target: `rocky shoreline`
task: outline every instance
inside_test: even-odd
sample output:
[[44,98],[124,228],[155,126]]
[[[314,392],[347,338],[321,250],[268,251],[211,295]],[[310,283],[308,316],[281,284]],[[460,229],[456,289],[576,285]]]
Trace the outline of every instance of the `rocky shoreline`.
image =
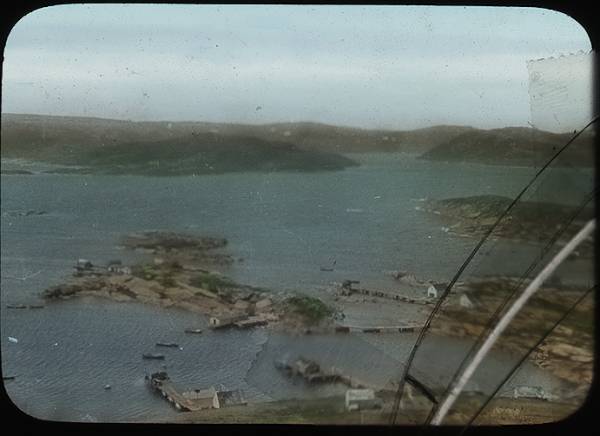
[[266,324],[272,327],[288,330],[299,330],[310,328],[315,331],[331,327],[331,309],[318,299],[300,295],[288,296],[264,289],[237,283],[217,271],[232,265],[235,261],[232,256],[222,251],[227,246],[227,240],[223,238],[204,237],[167,232],[154,231],[124,236],[121,243],[124,249],[133,250],[148,256],[149,260],[133,265],[123,265],[118,259],[102,266],[96,266],[89,260],[79,259],[71,278],[64,283],[48,288],[41,295],[47,301],[87,296],[101,297],[121,302],[138,302],[163,307],[175,307],[219,319],[250,318],[246,325]]
[[[594,343],[593,332],[594,302],[591,294],[579,304],[571,315],[564,320],[530,356],[529,361],[539,367],[547,370],[557,377],[578,386],[573,392],[574,397],[585,397],[593,378]],[[430,331],[436,335],[461,338],[476,338],[486,329],[486,324],[509,291],[517,284],[516,278],[497,277],[464,283],[455,287],[445,306],[431,325]],[[546,330],[550,328],[584,291],[583,289],[548,286],[544,286],[529,302],[512,322],[497,345],[500,349],[522,355],[537,342]],[[472,306],[466,308],[460,301],[464,294]]]
[[[558,242],[562,246],[589,219],[594,217],[593,207],[587,207],[578,213],[578,207],[544,202],[521,201],[515,205],[494,230],[492,237],[524,243],[546,243],[567,223],[577,214],[573,224],[566,229]],[[454,198],[426,202],[422,208],[426,212],[437,215],[442,223],[445,231],[468,237],[480,237],[487,233],[513,201],[507,197],[491,195],[478,196]],[[593,256],[593,240],[586,240],[578,249],[575,257],[579,256],[588,258]]]
[[[236,283],[217,271],[233,264],[236,260],[225,251],[227,239],[202,237],[165,232],[147,232],[125,236],[121,242],[124,249],[138,251],[148,256],[146,260],[133,265],[124,265],[118,261],[113,261],[104,266],[94,266],[90,261],[80,259],[71,278],[62,284],[48,288],[42,294],[45,300],[50,301],[86,296],[102,297],[121,302],[137,302],[162,307],[175,307],[204,315],[221,322],[232,320],[229,324],[244,328],[258,325],[294,333],[333,333],[340,328],[335,323],[335,310],[317,298],[300,295],[286,295],[269,290]],[[544,342],[529,359],[533,364],[574,385],[573,397],[583,398],[591,384],[593,372],[593,298],[587,298]],[[518,279],[507,277],[490,277],[456,284],[441,312],[430,327],[431,333],[444,337],[475,338],[484,330],[487,322],[505,297],[516,285]],[[513,322],[499,343],[501,349],[523,355],[580,294],[583,290],[561,285],[548,286],[542,288]],[[342,309],[352,306],[352,296],[336,299]],[[377,301],[377,305],[401,305],[375,296],[370,298]],[[371,310],[363,304],[356,303],[364,310]]]
[[[358,411],[349,411],[345,408],[343,396],[333,396],[305,399],[293,399],[253,403],[242,406],[205,410],[180,414],[173,418],[169,418],[168,422],[187,423],[266,424],[306,424],[337,425],[389,425],[394,403],[395,391],[377,391],[376,396],[382,400],[382,408]],[[572,404],[548,402],[540,399],[521,398],[517,399],[505,398],[495,398],[476,421],[476,425],[491,425],[540,424],[561,420],[577,410],[577,406]],[[430,403],[420,400],[416,395],[413,400],[405,402],[398,415],[396,425],[421,425],[425,420],[430,408]],[[452,425],[464,425],[479,405],[486,399],[482,395],[459,400],[447,417],[445,424]]]

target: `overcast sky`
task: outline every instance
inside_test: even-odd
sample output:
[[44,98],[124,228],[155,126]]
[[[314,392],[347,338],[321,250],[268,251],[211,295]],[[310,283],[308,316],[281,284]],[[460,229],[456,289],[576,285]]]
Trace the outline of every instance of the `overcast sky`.
[[[439,124],[457,124],[488,128],[512,125],[525,126],[532,121],[527,60],[591,50],[586,31],[570,17],[557,12],[531,8],[304,6],[83,5],[57,6],[38,10],[20,20],[9,35],[4,54],[2,93],[2,112],[92,116],[138,120],[196,120],[256,123],[287,121],[310,121],[364,127],[407,129]],[[591,75],[577,74],[578,81],[587,91]]]

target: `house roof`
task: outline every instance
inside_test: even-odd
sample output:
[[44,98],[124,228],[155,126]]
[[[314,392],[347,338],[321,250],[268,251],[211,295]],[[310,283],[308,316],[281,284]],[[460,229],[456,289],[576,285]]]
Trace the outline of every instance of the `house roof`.
[[346,399],[349,401],[367,400],[371,400],[375,398],[374,389],[350,389],[346,391]]

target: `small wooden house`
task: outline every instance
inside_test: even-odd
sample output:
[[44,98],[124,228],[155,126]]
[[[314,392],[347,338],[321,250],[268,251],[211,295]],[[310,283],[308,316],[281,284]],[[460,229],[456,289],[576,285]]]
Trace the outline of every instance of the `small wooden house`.
[[224,327],[233,326],[235,322],[242,321],[248,317],[245,315],[231,315],[233,316],[211,317],[209,319],[209,327],[213,329],[224,328]]
[[434,284],[430,284],[428,288],[427,289],[427,297],[430,298],[437,298],[438,296],[438,290]]
[[107,267],[107,271],[118,274],[131,275],[132,272],[130,267],[128,266],[124,266],[120,264],[112,264]]
[[88,270],[92,268],[93,266],[92,262],[86,259],[81,258],[77,260],[76,269],[84,270]]
[[372,409],[381,407],[381,401],[375,397],[374,389],[350,389],[346,391],[345,398],[345,406],[348,411],[359,410]]
[[537,386],[516,386],[513,391],[513,398],[534,398],[539,399],[548,400],[551,396],[546,393],[541,387]]

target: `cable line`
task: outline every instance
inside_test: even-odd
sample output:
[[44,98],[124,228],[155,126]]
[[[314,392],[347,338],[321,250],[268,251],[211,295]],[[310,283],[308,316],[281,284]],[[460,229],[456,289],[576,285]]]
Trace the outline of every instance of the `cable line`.
[[423,341],[426,333],[434,317],[440,309],[442,304],[449,294],[453,286],[484,243],[508,213],[552,162],[584,132],[590,126],[600,118],[596,116],[582,129],[571,137],[572,138],[552,156],[538,171],[502,213],[484,235],[460,267],[436,303],[419,334],[415,343],[412,348],[404,368],[401,378],[400,378],[390,419],[392,425],[396,423],[400,402],[405,384],[405,380],[416,354],[417,349]]

